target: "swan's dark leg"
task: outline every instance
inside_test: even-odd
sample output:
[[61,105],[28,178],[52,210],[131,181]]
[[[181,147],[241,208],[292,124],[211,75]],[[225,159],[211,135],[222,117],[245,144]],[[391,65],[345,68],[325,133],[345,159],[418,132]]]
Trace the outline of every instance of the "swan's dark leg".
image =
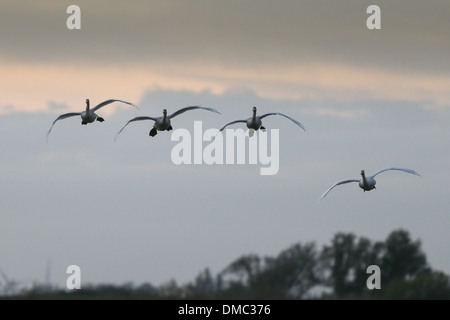
[[157,134],[157,130],[154,128],[153,127],[149,133],[149,135],[153,137]]
[[87,122],[83,120],[81,123],[83,125],[87,125]]
[[266,130],[266,128],[262,126],[260,128],[264,133]]
[[167,131],[173,130],[172,126],[170,125],[167,129]]
[[96,120],[100,122],[103,122],[105,120],[101,117],[97,117],[97,119]]

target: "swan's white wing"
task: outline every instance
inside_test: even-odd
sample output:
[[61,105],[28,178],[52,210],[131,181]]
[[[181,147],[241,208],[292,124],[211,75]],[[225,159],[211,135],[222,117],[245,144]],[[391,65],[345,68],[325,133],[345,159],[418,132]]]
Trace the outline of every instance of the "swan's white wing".
[[136,121],[147,120],[151,120],[156,121],[157,118],[145,116],[138,116],[140,117],[136,117],[128,121],[117,133],[115,137],[115,141],[117,138],[117,137],[129,123]]
[[189,106],[184,108],[183,108],[175,112],[169,116],[169,120],[170,119],[178,115],[190,110],[198,109],[202,109],[213,112],[220,114],[216,109],[203,107],[197,106]]
[[359,182],[359,180],[355,179],[347,179],[349,180],[344,180],[337,182],[333,185],[327,190],[324,192],[320,198],[321,199],[322,199],[335,187],[339,185],[348,183],[353,182]]
[[394,167],[390,167],[388,168],[382,169],[376,172],[372,175],[369,177],[373,178],[377,175],[385,171],[392,170],[397,170],[402,171],[419,176],[420,176],[420,174],[413,170],[409,169]]
[[248,121],[246,120],[234,120],[236,121],[232,121],[224,125],[219,131],[219,132],[223,130],[226,127],[232,124],[237,123],[241,123],[241,122],[245,123]]
[[296,124],[300,127],[305,131],[306,131],[305,127],[299,122],[296,120],[284,114],[277,112],[273,113],[269,113],[259,116],[260,119],[262,119],[268,116],[273,115],[280,115],[290,120]]
[[63,114],[57,117],[52,124],[46,135],[46,139],[48,140],[48,136],[50,133],[55,123],[60,120],[70,117],[76,116],[80,116],[81,114],[81,112],[73,112],[69,113]]
[[109,99],[99,104],[90,110],[95,111],[105,106],[114,102],[121,102],[135,107],[139,109],[137,106],[130,102],[125,101],[116,99]]

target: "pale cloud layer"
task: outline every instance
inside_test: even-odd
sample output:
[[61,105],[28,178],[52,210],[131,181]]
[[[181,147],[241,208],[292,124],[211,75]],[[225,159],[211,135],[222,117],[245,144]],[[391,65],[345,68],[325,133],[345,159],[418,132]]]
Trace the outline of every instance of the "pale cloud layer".
[[143,92],[149,88],[163,88],[175,90],[190,90],[196,92],[207,90],[216,93],[223,93],[231,89],[250,89],[265,97],[279,98],[320,100],[327,99],[336,99],[344,101],[352,101],[364,99],[390,99],[412,101],[428,101],[428,106],[434,108],[448,107],[450,99],[450,77],[440,76],[392,73],[373,69],[361,69],[348,67],[313,65],[281,70],[270,68],[258,71],[254,69],[227,70],[216,67],[204,69],[191,65],[172,66],[165,68],[160,66],[141,68],[106,68],[94,67],[90,68],[30,66],[18,65],[4,65],[2,69],[4,77],[0,77],[0,86],[6,91],[0,98],[0,104],[15,107],[1,110],[0,112],[47,110],[49,102],[65,103],[75,110],[83,108],[86,97],[98,102],[111,98],[123,99],[137,104],[141,102]]
[[[295,242],[316,241],[320,245],[328,242],[337,231],[350,232],[382,241],[393,229],[406,228],[414,238],[420,238],[432,267],[450,273],[448,246],[450,238],[447,228],[450,222],[447,182],[450,178],[448,168],[450,156],[443,146],[449,146],[448,121],[450,109],[431,110],[423,103],[371,99],[348,102],[333,100],[326,101],[267,99],[249,91],[234,91],[223,93],[162,90],[155,89],[143,92],[140,110],[122,107],[111,116],[103,108],[100,113],[106,121],[82,126],[78,117],[57,122],[46,144],[44,135],[57,115],[42,112],[12,113],[0,115],[0,143],[3,155],[0,159],[1,193],[4,200],[0,202],[0,224],[6,226],[0,234],[0,243],[9,244],[0,251],[1,266],[12,279],[43,281],[46,262],[52,258],[52,281],[59,286],[65,286],[67,265],[77,264],[81,267],[83,283],[123,283],[127,281],[161,283],[173,278],[182,283],[193,279],[200,270],[210,267],[213,272],[219,272],[231,261],[244,254],[274,255]],[[175,165],[171,160],[171,150],[178,143],[170,140],[172,132],[160,132],[154,139],[148,136],[152,121],[137,122],[129,126],[115,142],[114,135],[131,118],[142,115],[158,116],[165,107],[171,112],[187,104],[197,104],[218,109],[223,115],[201,111],[188,112],[173,119],[174,129],[184,128],[193,133],[193,121],[203,121],[203,130],[221,127],[225,122],[250,116],[253,104],[262,113],[276,111],[290,115],[305,125],[306,133],[286,119],[274,116],[263,119],[267,129],[280,129],[280,170],[275,176],[260,176],[260,165]],[[377,177],[377,190],[363,193],[356,185],[339,186],[319,204],[318,198],[330,185],[338,180],[358,177],[361,168],[371,172],[390,166],[401,166],[417,170],[423,177],[394,172]]]

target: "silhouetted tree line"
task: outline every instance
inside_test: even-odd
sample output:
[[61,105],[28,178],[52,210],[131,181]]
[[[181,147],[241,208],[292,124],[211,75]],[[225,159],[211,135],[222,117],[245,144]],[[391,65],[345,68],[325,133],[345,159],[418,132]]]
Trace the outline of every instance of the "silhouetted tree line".
[[[174,279],[157,287],[147,283],[136,286],[130,283],[122,285],[105,285],[85,286],[80,290],[43,290],[37,286],[13,298],[40,299],[450,299],[450,287],[449,276],[430,267],[423,251],[419,240],[413,241],[407,231],[401,229],[391,232],[385,241],[372,241],[364,237],[357,238],[353,233],[337,233],[330,242],[319,250],[314,242],[294,244],[274,257],[251,254],[244,255],[231,262],[225,269],[214,276],[208,267],[201,271],[192,282],[179,286]],[[372,275],[366,271],[369,265],[378,265],[381,271],[381,289],[367,289],[367,278]]]

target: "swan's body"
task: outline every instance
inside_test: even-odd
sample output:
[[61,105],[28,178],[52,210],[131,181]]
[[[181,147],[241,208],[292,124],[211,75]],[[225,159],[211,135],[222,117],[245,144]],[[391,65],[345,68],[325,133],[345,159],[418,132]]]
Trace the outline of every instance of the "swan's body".
[[128,124],[135,121],[148,120],[154,120],[154,127],[150,130],[149,135],[153,137],[157,134],[157,131],[169,131],[173,129],[171,125],[171,119],[176,116],[189,110],[201,109],[213,112],[220,114],[216,109],[197,106],[188,106],[177,111],[170,115],[167,115],[167,110],[163,108],[163,116],[159,117],[154,117],[144,116],[136,117],[128,121],[119,131],[116,135],[116,138],[123,130]]
[[348,183],[353,182],[358,182],[360,188],[365,192],[365,191],[369,191],[373,189],[376,189],[375,184],[376,186],[376,182],[374,178],[377,175],[385,171],[392,170],[397,170],[402,171],[419,176],[421,175],[414,170],[394,167],[391,167],[389,168],[382,169],[369,176],[366,176],[364,170],[361,170],[361,174],[362,178],[360,179],[351,179],[339,181],[332,185],[328,190],[324,192],[320,198],[321,199],[325,197],[333,188],[339,185]]
[[90,104],[89,99],[86,99],[86,109],[81,112],[74,112],[66,113],[61,115],[55,119],[47,133],[47,138],[56,122],[60,120],[75,116],[80,116],[82,120],[81,124],[86,125],[95,121],[103,122],[105,120],[99,116],[94,112],[101,108],[114,102],[120,102],[131,105],[135,107],[135,105],[129,102],[121,100],[114,99],[110,99],[103,102],[99,104],[93,108],[90,108]]
[[247,128],[250,129],[250,136],[252,136],[254,131],[256,131],[260,129],[264,131],[265,130],[267,130],[262,125],[262,119],[268,116],[273,115],[280,115],[290,120],[300,127],[304,130],[305,130],[304,126],[301,123],[294,119],[284,114],[278,112],[272,113],[268,113],[258,116],[256,114],[257,109],[254,106],[252,110],[253,114],[251,118],[240,120],[235,120],[228,123],[222,127],[219,131],[219,132],[223,130],[228,126],[232,124],[239,123],[246,123]]

